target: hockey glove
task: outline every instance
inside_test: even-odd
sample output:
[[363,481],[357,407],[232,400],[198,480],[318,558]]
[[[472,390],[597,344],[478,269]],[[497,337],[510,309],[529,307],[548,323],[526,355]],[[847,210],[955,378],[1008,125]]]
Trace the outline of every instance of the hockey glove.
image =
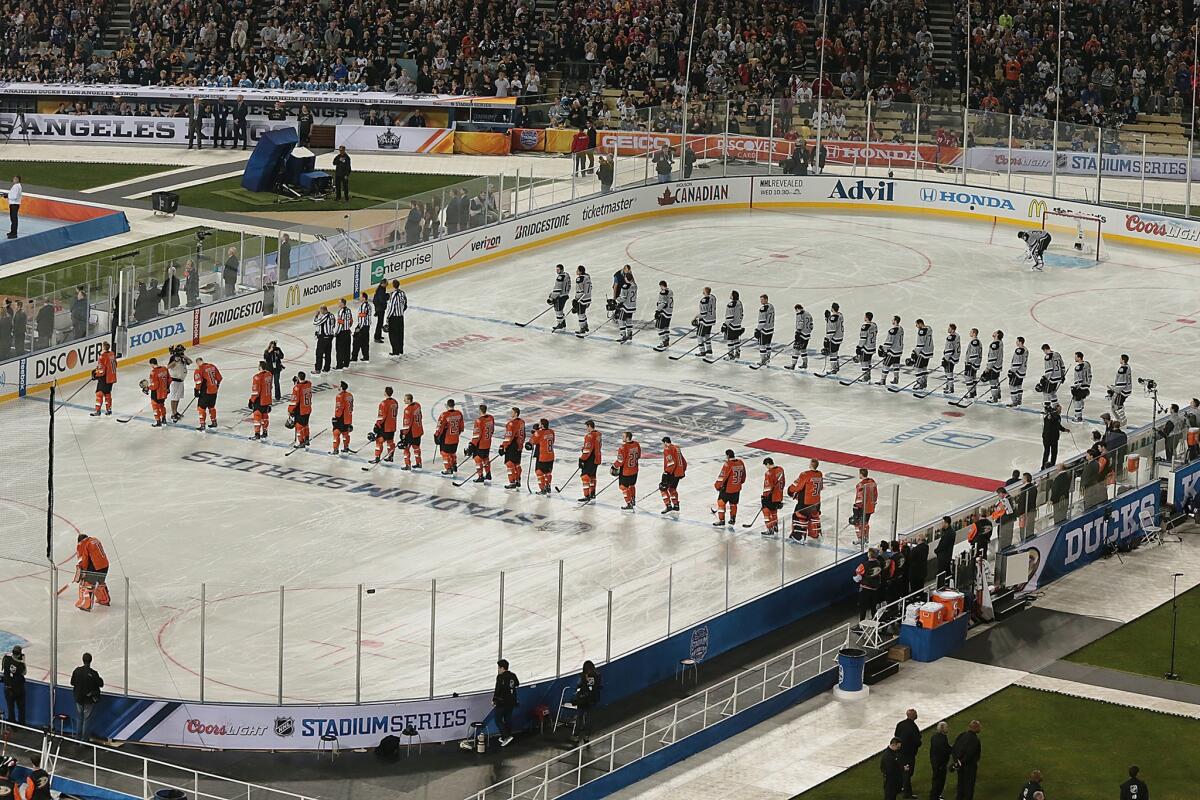
[[606,310],[611,312],[616,310],[617,305],[615,299],[610,298],[606,300]]
[[619,476],[621,471],[619,464],[613,464],[610,468],[610,474],[614,476]]
[[[296,424],[294,416],[289,415],[286,419],[284,424],[286,429],[290,430],[294,429]],[[368,437],[369,442],[372,437]]]
[[578,300],[572,300],[571,305],[571,313],[578,314],[580,310],[580,305]]
[[247,400],[247,408],[251,410],[254,410],[255,404],[255,402],[253,398]]
[[547,299],[547,304],[550,305],[554,305],[555,300],[552,296],[548,296]]
[[877,353],[880,358],[885,357],[887,353],[884,347],[880,346],[878,349]]
[[824,312],[824,318],[827,322],[830,318],[831,314],[830,310],[826,309]]
[[199,398],[201,394],[201,391],[199,387],[194,388],[194,397]]
[[367,433],[366,439],[368,443],[374,442],[378,437],[377,433],[373,430]]
[[580,471],[584,468],[586,463],[584,459],[580,458],[579,460],[578,458],[578,464]]
[[762,336],[762,332],[759,330],[755,330],[753,334],[754,341],[761,341]]

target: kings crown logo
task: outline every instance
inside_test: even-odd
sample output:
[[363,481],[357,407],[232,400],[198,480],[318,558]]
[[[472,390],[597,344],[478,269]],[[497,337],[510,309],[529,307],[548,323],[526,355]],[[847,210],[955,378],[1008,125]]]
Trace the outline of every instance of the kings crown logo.
[[389,129],[377,137],[377,145],[379,149],[392,150],[399,150],[401,143],[401,138]]

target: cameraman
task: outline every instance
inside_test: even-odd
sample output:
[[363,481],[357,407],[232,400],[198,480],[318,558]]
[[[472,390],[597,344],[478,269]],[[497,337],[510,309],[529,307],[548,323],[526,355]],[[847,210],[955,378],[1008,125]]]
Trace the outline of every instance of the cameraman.
[[0,677],[3,681],[5,698],[8,712],[8,719],[21,725],[26,724],[25,711],[26,688],[25,684],[27,668],[21,645],[14,645],[10,654],[4,655],[0,672]]
[[1173,465],[1180,438],[1179,434],[1183,418],[1178,404],[1170,404],[1168,415],[1164,418],[1160,426],[1156,431],[1157,435],[1162,437],[1164,441],[1164,457],[1169,465]]
[[182,416],[179,412],[179,403],[183,396],[183,387],[188,369],[192,362],[190,358],[186,356],[183,344],[178,344],[169,349],[169,359],[167,367],[171,380],[169,395],[172,422],[177,422]]

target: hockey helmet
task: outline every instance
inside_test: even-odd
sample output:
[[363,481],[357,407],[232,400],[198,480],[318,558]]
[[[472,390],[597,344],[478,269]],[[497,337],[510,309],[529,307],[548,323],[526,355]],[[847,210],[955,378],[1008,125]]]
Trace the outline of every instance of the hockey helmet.
[[290,430],[295,428],[296,424],[294,416],[288,415],[285,421],[285,428]]

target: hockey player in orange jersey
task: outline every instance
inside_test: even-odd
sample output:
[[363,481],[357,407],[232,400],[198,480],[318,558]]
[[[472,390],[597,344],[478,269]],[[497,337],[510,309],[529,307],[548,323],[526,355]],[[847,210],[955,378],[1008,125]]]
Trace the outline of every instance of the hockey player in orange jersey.
[[95,404],[94,411],[89,415],[96,417],[101,415],[103,406],[105,415],[112,415],[112,389],[117,380],[117,359],[108,341],[101,344],[101,351],[92,374],[96,381]]
[[783,468],[775,464],[772,458],[768,457],[763,461],[765,468],[762,496],[761,500],[765,525],[762,535],[772,537],[777,536],[779,531],[778,518],[778,511],[782,508],[786,482],[786,478]]
[[492,480],[490,451],[495,428],[495,417],[489,413],[486,404],[481,404],[478,408],[479,414],[473,423],[471,438],[466,451],[468,457],[473,458],[476,468],[474,483],[481,483]]
[[253,440],[266,440],[268,433],[271,407],[273,396],[273,375],[269,369],[267,361],[260,361],[260,370],[252,378],[251,392],[248,402],[248,406],[252,413],[254,429]]
[[555,457],[554,453],[555,433],[547,419],[543,418],[535,425],[525,449],[532,451],[538,485],[538,494],[549,495],[552,482],[552,476]]
[[80,584],[76,607],[84,611],[91,611],[95,600],[104,606],[110,605],[110,595],[106,583],[106,578],[109,567],[109,561],[102,545],[97,538],[80,533],[77,538],[77,562],[75,580]]
[[713,527],[725,527],[728,511],[728,525],[732,527],[736,524],[736,517],[740,496],[740,491],[746,480],[747,475],[744,462],[736,456],[734,450],[728,449],[725,452],[726,460],[714,485],[718,492],[717,507],[717,520],[713,523]]
[[618,478],[618,484],[626,503],[621,510],[634,511],[636,502],[636,485],[641,454],[640,444],[635,440],[631,431],[625,431],[623,435],[623,440],[618,449],[616,458],[610,469],[611,474]]
[[510,410],[510,419],[506,422],[504,437],[499,449],[503,455],[509,481],[504,488],[511,490],[520,488],[522,472],[521,459],[526,436],[525,424],[520,415],[520,409],[513,406]]
[[216,401],[222,376],[216,365],[208,362],[199,357],[195,359],[194,379],[199,421],[198,431],[205,430],[206,413],[209,419],[207,426],[214,429],[217,425],[217,414]]
[[308,379],[305,372],[301,371],[294,377],[291,398],[288,408],[289,418],[295,431],[295,448],[306,448],[310,439],[310,417],[312,410],[313,385]]
[[166,403],[172,381],[169,371],[166,367],[159,365],[157,358],[149,359],[150,372],[144,390],[149,397],[155,420],[151,427],[162,427],[166,419]]
[[371,463],[379,463],[381,459],[385,445],[388,451],[385,461],[392,462],[396,448],[395,437],[399,412],[399,405],[393,396],[393,388],[389,386],[384,389],[385,398],[380,402],[378,408],[377,419],[373,428],[372,435],[375,446],[375,454]]
[[405,394],[401,426],[401,441],[400,446],[404,453],[404,463],[401,470],[422,469],[421,442],[423,431],[423,421],[421,405],[414,401],[412,394]]
[[446,408],[439,416],[434,439],[440,450],[443,464],[442,475],[454,475],[457,471],[457,454],[458,446],[465,424],[462,412],[455,407],[454,399],[447,399]]
[[337,455],[344,451],[349,452],[350,436],[353,430],[353,416],[354,400],[353,396],[348,390],[348,383],[342,380],[339,384],[340,390],[335,397],[334,412],[331,422],[334,446],[330,454]]
[[850,522],[854,526],[856,534],[855,544],[865,546],[869,540],[870,532],[869,521],[875,511],[878,499],[878,488],[874,479],[870,477],[868,469],[864,467],[859,469],[860,478],[855,488],[855,497]]
[[659,513],[664,514],[680,511],[678,491],[679,482],[685,476],[687,463],[679,447],[673,443],[670,437],[663,437],[663,472],[659,486],[660,495],[664,503],[664,509]]
[[596,494],[596,477],[599,466],[602,462],[601,444],[602,440],[601,434],[596,428],[594,421],[588,420],[584,423],[585,433],[579,460],[579,467],[583,492],[583,496],[579,498],[579,502],[585,502],[591,500]]
[[805,542],[810,538],[817,539],[821,536],[820,519],[820,500],[823,487],[823,474],[818,468],[820,462],[816,459],[810,459],[810,469],[801,473],[788,488],[788,495],[797,501],[793,515],[791,540]]

